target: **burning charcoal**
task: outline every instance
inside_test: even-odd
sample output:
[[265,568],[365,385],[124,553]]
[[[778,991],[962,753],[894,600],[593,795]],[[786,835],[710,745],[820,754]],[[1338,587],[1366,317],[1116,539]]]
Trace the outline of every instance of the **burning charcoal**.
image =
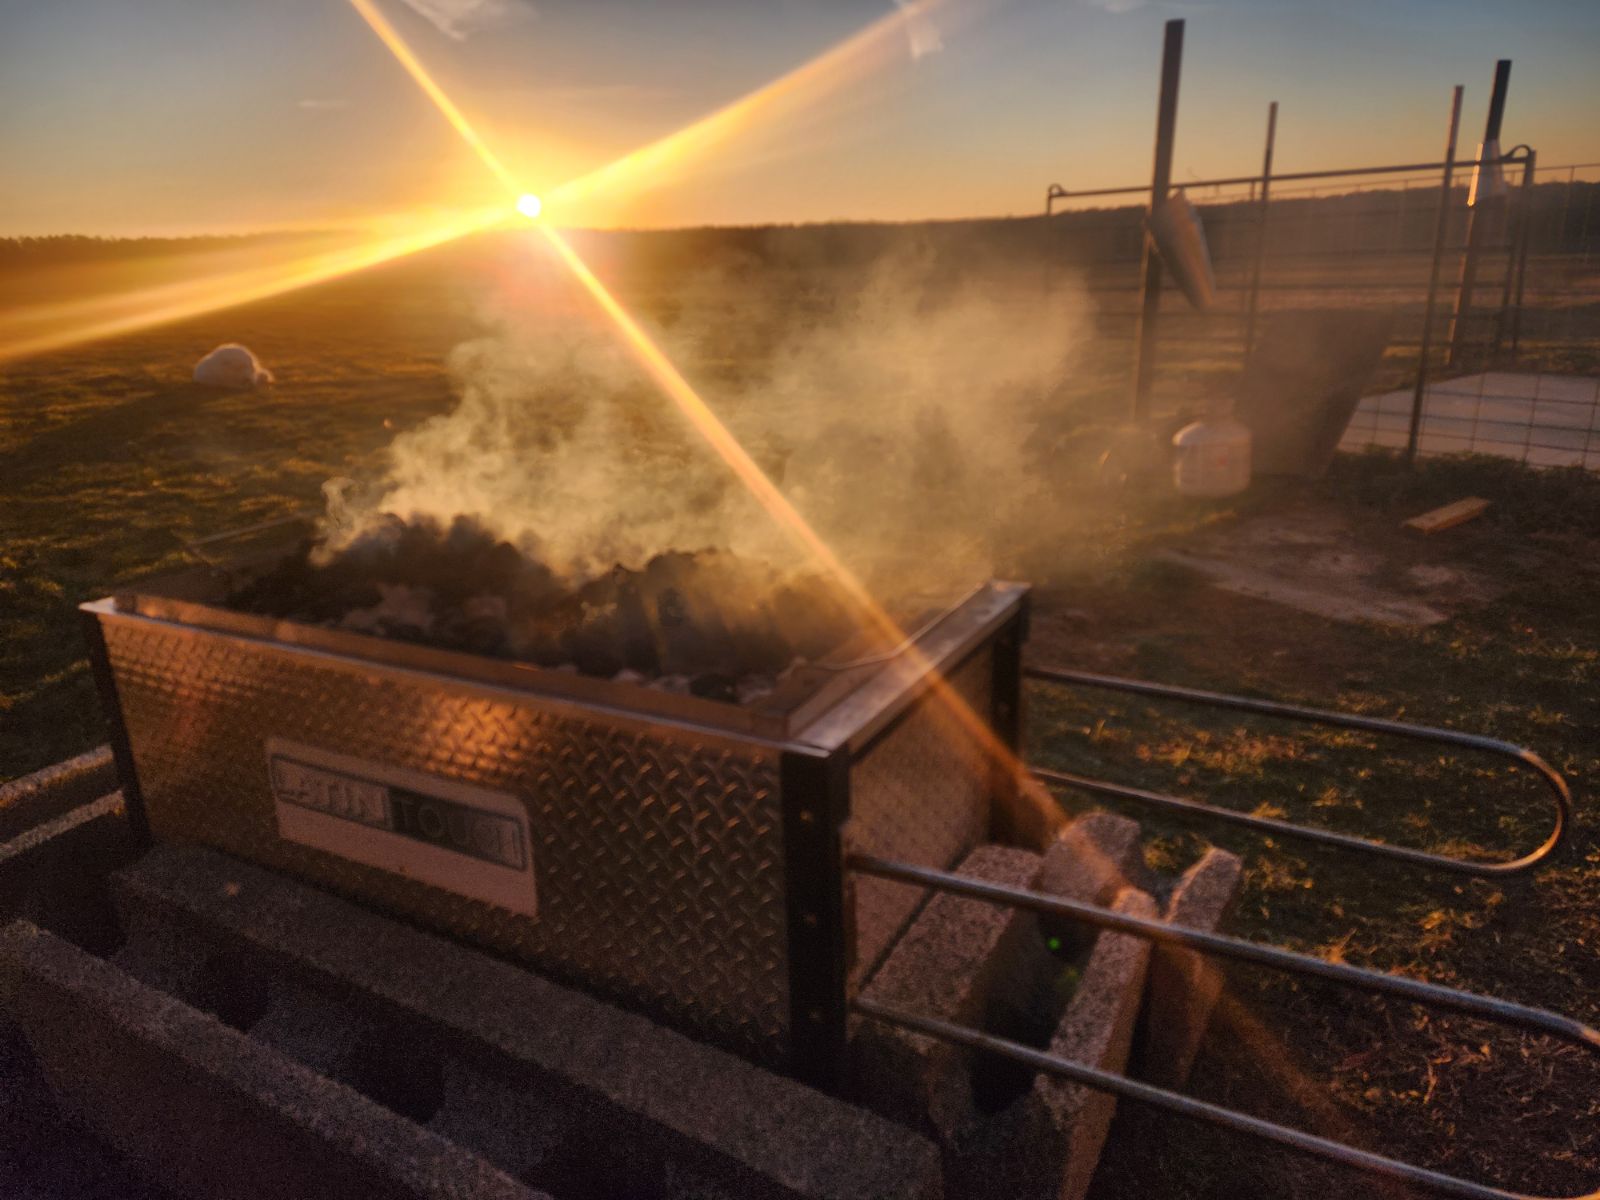
[[738,701],[737,680],[733,675],[709,672],[693,677],[689,682],[689,692],[693,695],[704,698],[733,702]]
[[373,577],[360,575],[347,562],[328,567],[315,567],[312,562],[313,544],[307,541],[271,571],[249,584],[229,600],[230,606],[246,611],[302,619],[315,623],[332,622],[352,610],[379,604],[381,597]]
[[503,597],[478,595],[465,600],[458,609],[447,609],[440,617],[436,627],[440,641],[471,652],[498,657],[509,656],[509,631],[506,602]]
[[749,675],[738,681],[736,688],[736,701],[740,704],[749,704],[773,692],[776,688],[776,680],[772,677],[760,675]]
[[582,631],[573,631],[566,641],[570,658],[580,673],[604,678],[612,676],[624,669],[626,664],[616,644],[602,637],[584,636]]
[[381,598],[378,604],[369,608],[351,611],[338,622],[339,627],[361,632],[367,632],[410,640],[426,640],[435,623],[432,607],[433,595],[426,590],[399,585],[377,584]]
[[849,637],[855,626],[833,587],[817,576],[796,576],[714,550],[663,552],[636,570],[621,566],[585,581],[563,579],[525,548],[499,539],[477,520],[463,517],[450,522],[386,517],[337,552],[307,544],[230,598],[230,606],[247,611],[626,681],[646,681],[665,690],[740,703],[768,693],[797,660],[823,658]]

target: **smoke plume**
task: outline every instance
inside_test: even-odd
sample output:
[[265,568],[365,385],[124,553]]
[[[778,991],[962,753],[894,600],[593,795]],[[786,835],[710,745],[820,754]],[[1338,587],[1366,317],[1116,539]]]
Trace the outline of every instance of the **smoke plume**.
[[[970,587],[991,572],[995,542],[1026,528],[1041,499],[1041,476],[1025,467],[1036,417],[1085,329],[1082,293],[988,271],[975,274],[915,243],[883,254],[865,267],[823,267],[780,245],[763,257],[730,257],[672,286],[666,300],[633,302],[642,322],[768,474],[835,550],[882,596]],[[490,306],[484,336],[459,346],[449,362],[460,404],[394,439],[376,479],[330,483],[325,542],[335,552],[390,515],[446,523],[464,514],[565,576],[589,579],[618,564],[635,569],[662,552],[720,548],[786,569],[810,564],[636,365],[599,314],[581,310],[565,321],[523,299]]]

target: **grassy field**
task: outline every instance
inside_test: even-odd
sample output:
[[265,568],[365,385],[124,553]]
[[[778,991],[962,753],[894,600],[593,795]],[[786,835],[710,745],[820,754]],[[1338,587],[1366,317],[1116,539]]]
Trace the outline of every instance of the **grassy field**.
[[[1580,822],[1561,860],[1525,879],[1466,882],[1233,835],[1216,839],[1246,854],[1247,882],[1235,929],[1280,944],[1527,1001],[1600,1023],[1600,845],[1583,810],[1600,762],[1600,480],[1485,461],[1436,460],[1409,474],[1385,458],[1341,459],[1325,481],[1302,489],[1259,488],[1237,505],[1109,496],[1086,485],[1088,456],[1061,465],[1053,503],[1073,518],[1059,537],[1004,540],[997,565],[1041,584],[1033,658],[1490,733],[1529,744],[1575,781]],[[396,432],[452,405],[447,354],[480,331],[482,298],[503,283],[481,259],[436,255],[242,310],[0,367],[0,781],[104,740],[73,607],[137,575],[186,563],[184,541],[318,505],[324,480],[369,466]],[[1600,1178],[1600,1072],[1573,1052],[1407,1009],[1238,970],[1195,1077],[1197,1094],[1523,1191],[1570,1194]],[[1326,735],[1039,687],[1030,694],[1029,748],[1032,758],[1153,786],[1217,794],[1223,802],[1445,851],[1504,855],[1543,836],[1535,792],[1489,761],[1453,762],[1357,736]],[[1502,586],[1499,596],[1425,630],[1337,623],[1220,592],[1150,557],[1196,530],[1298,505],[1341,515],[1359,538],[1416,560],[1474,570]],[[1366,1181],[1125,1105],[1093,1196],[1316,1196],[1374,1191]],[[704,341],[684,368],[712,393],[772,352],[783,325],[827,308],[828,285],[799,269],[730,258],[721,292],[677,289],[670,275],[610,263],[626,300],[663,327],[699,315],[727,335]],[[210,393],[185,382],[195,359],[226,340],[246,341],[279,376],[266,395]],[[1045,432],[1043,454],[1092,441],[1104,388],[1124,349],[1096,358],[1092,341],[1081,353],[1077,409]],[[1466,494],[1490,498],[1488,516],[1423,545],[1398,533],[1399,519]],[[1147,818],[1152,866],[1178,870],[1205,845],[1203,831]],[[1029,306],[1039,294],[1012,287],[996,303]]]
[[[1573,782],[1579,820],[1560,859],[1526,877],[1469,881],[1270,839],[1219,833],[1125,809],[1159,837],[1147,853],[1153,867],[1179,869],[1212,837],[1246,856],[1246,889],[1232,927],[1243,935],[1380,970],[1397,971],[1600,1021],[1600,850],[1587,804],[1600,763],[1600,607],[1600,480],[1574,472],[1537,473],[1493,460],[1439,460],[1409,474],[1378,457],[1341,459],[1319,488],[1291,497],[1264,491],[1208,521],[1301,506],[1342,514],[1363,546],[1393,545],[1406,560],[1482,571],[1507,587],[1497,600],[1425,629],[1338,623],[1215,589],[1146,555],[1181,539],[1194,514],[1149,513],[1116,565],[1048,591],[1030,653],[1035,659],[1492,734],[1534,747]],[[1600,1175],[1600,1066],[1576,1049],[1502,1033],[1476,1023],[1247,969],[1229,969],[1229,995],[1192,1082],[1197,1094],[1398,1156],[1533,1194],[1575,1194]],[[1547,811],[1539,790],[1487,758],[1452,758],[1348,731],[1313,734],[1287,724],[1037,686],[1031,697],[1030,756],[1046,763],[1437,851],[1506,858],[1539,844]],[[1123,1106],[1095,1196],[1319,1196],[1371,1188],[1360,1180],[1184,1121]],[[1400,519],[1466,494],[1494,499],[1488,516],[1425,544],[1398,529]]]

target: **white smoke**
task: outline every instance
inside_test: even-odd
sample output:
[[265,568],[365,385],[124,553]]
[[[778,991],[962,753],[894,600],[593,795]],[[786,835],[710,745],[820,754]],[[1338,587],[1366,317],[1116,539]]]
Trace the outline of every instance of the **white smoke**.
[[[831,284],[796,301],[794,279],[820,277],[803,263],[776,264],[767,294],[749,284],[749,262],[705,271],[675,290],[677,318],[651,332],[692,379],[711,377],[707,364],[739,360],[737,377],[705,387],[706,398],[753,457],[830,544],[865,576],[898,589],[974,582],[988,573],[994,536],[1027,525],[1044,483],[1022,467],[1034,419],[1084,326],[1082,293],[1057,286],[1047,297],[1012,280],[957,283],[929,252],[914,249],[886,255],[857,278],[833,271]],[[339,481],[329,487],[328,542],[336,550],[385,513],[440,520],[469,514],[562,572],[585,576],[673,549],[724,548],[781,565],[801,565],[794,545],[634,362],[608,328],[590,323],[552,328],[549,320],[502,312],[492,333],[456,348],[450,364],[461,398],[456,409],[395,438],[382,476],[363,485]]]

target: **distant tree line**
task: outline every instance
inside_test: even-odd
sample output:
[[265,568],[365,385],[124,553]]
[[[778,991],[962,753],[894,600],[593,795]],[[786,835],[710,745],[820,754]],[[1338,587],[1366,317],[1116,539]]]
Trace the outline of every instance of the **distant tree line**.
[[[786,264],[847,268],[868,263],[899,247],[911,246],[943,265],[1023,265],[1048,259],[1090,266],[1137,262],[1143,250],[1144,207],[1132,198],[1122,206],[1071,210],[1051,215],[916,222],[863,222],[590,233],[583,240],[615,252],[619,269],[651,273],[694,268],[717,256],[747,257],[770,266]],[[1321,196],[1274,193],[1266,226],[1268,257],[1362,254],[1429,254],[1433,243],[1439,196],[1438,186],[1412,186]],[[1562,182],[1535,185],[1529,200],[1530,253],[1567,254],[1600,251],[1600,183]],[[1200,210],[1213,257],[1219,263],[1252,257],[1260,230],[1261,206],[1248,198],[1217,203],[1196,192],[1190,196]],[[1450,236],[1459,244],[1466,226],[1466,184],[1452,191]]]
[[[615,254],[619,270],[654,272],[696,268],[715,258],[742,257],[774,265],[849,267],[869,262],[896,248],[912,246],[955,269],[972,262],[1025,264],[1045,257],[1089,265],[1137,261],[1143,245],[1143,204],[1132,199],[1122,206],[1071,210],[1054,215],[913,222],[852,222],[579,233],[580,240]],[[1438,187],[1425,185],[1308,197],[1283,191],[1273,194],[1267,225],[1267,255],[1370,254],[1425,254],[1431,248],[1437,215]],[[316,235],[280,233],[256,235],[127,239],[72,235],[0,238],[0,268],[204,252]],[[1600,183],[1560,181],[1535,185],[1528,202],[1530,249],[1533,254],[1591,253],[1600,248]],[[1246,198],[1217,203],[1197,192],[1190,197],[1201,211],[1212,253],[1218,262],[1252,256],[1260,230],[1261,206]],[[1466,181],[1451,194],[1452,238],[1464,235]]]

